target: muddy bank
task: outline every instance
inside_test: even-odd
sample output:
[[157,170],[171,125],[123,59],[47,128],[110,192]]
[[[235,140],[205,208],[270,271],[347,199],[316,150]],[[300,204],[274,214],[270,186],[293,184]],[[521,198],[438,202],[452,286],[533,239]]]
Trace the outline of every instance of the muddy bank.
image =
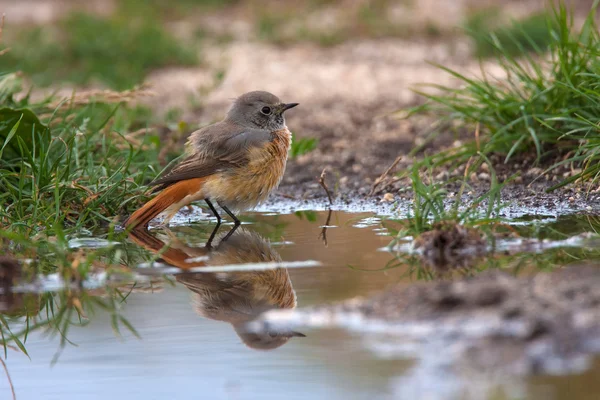
[[551,273],[542,273],[529,277],[516,278],[499,271],[492,271],[451,282],[445,281],[396,286],[372,297],[355,299],[337,304],[301,309],[294,312],[270,312],[251,328],[281,325],[306,328],[345,327],[354,331],[386,335],[382,343],[389,353],[402,357],[427,354],[427,348],[436,348],[436,357],[447,360],[453,367],[475,371],[490,370],[512,374],[551,373],[563,373],[584,370],[589,363],[588,355],[600,351],[600,288],[600,265],[582,265],[566,267]]
[[[324,210],[329,209],[352,212],[373,212],[379,215],[406,218],[413,205],[413,196],[410,184],[399,190],[369,195],[367,184],[358,189],[336,190],[333,203],[330,204],[324,190],[318,182],[318,175],[301,184],[284,184],[263,204],[257,207],[256,211],[287,213],[302,210]],[[512,184],[503,189],[501,195],[502,206],[496,216],[508,218],[518,218],[526,216],[543,216],[554,217],[576,213],[596,215],[600,212],[600,193],[588,193],[581,188],[568,188],[549,193],[544,192],[544,185],[532,186],[521,184]],[[482,184],[475,187],[462,196],[460,201],[461,207],[472,205],[475,200],[489,191],[489,185]],[[455,191],[450,190],[445,203],[447,208],[452,208],[457,200],[456,195],[459,189],[457,184]],[[330,189],[336,187],[331,178],[327,178]],[[483,214],[487,202],[480,205]],[[391,197],[386,193],[392,193]]]

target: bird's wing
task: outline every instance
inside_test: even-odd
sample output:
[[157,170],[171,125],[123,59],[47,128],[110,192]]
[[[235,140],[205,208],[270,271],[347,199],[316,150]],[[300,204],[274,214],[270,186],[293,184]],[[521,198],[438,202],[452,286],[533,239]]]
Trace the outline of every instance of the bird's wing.
[[197,273],[185,273],[176,275],[176,280],[184,285],[190,290],[197,293],[202,293],[202,291],[210,291],[216,299],[217,296],[223,300],[234,298],[244,299],[252,297],[252,285],[248,282],[241,282],[235,279],[236,273],[227,273],[225,278],[220,277],[215,273],[195,272]]
[[242,167],[248,163],[248,149],[252,147],[259,147],[272,139],[271,133],[265,130],[238,127],[231,132],[232,125],[222,125],[217,124],[192,134],[196,139],[191,143],[195,147],[194,152],[174,167],[167,173],[150,183],[151,186],[156,186],[156,190],[161,190],[181,180],[205,177],[224,170]]

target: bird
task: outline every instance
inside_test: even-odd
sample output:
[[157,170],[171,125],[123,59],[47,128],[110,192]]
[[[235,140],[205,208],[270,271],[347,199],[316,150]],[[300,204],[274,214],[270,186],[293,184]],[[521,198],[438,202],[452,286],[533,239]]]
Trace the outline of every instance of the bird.
[[243,228],[232,228],[233,234],[226,240],[222,240],[226,235],[221,234],[217,238],[218,244],[214,247],[192,247],[167,232],[169,244],[146,230],[133,230],[128,233],[132,241],[153,253],[160,254],[160,259],[166,263],[179,268],[183,271],[175,276],[176,280],[192,292],[192,304],[197,314],[206,318],[230,323],[236,333],[245,345],[255,350],[271,350],[286,344],[292,337],[306,337],[302,333],[280,327],[276,329],[272,327],[259,331],[247,329],[249,323],[265,312],[274,309],[294,309],[297,304],[297,298],[286,268],[254,269],[250,266],[244,270],[212,273],[197,271],[204,266],[229,266],[239,264],[274,262],[278,263],[282,261],[280,255],[271,247],[270,243],[257,233]]
[[298,105],[298,103],[283,103],[277,96],[265,91],[252,91],[242,95],[235,100],[223,120],[193,132],[187,142],[187,150],[184,159],[176,165],[172,169],[149,184],[154,188],[153,192],[158,194],[127,218],[123,225],[127,228],[147,228],[149,222],[160,214],[166,214],[162,223],[165,227],[180,209],[196,201],[204,200],[217,220],[217,224],[221,224],[221,217],[213,205],[215,201],[233,220],[236,227],[241,223],[234,213],[251,209],[265,200],[273,190],[277,188],[283,176],[291,144],[291,133],[286,126],[284,112]]

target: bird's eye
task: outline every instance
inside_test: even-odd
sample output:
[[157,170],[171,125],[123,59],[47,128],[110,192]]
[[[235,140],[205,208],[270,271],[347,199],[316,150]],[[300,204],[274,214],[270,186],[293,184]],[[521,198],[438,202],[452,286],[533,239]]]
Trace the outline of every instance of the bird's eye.
[[267,106],[266,106],[261,109],[261,112],[266,115],[270,115],[271,113],[271,108]]

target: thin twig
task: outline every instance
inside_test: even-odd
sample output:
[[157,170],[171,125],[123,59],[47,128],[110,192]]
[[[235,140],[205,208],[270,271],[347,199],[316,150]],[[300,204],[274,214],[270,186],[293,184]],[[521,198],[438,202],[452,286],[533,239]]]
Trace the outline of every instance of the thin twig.
[[329,201],[329,204],[332,205],[332,203],[333,203],[331,194],[325,182],[325,178],[326,168],[324,168],[320,176],[319,180],[319,184],[322,186],[326,193]]
[[377,178],[373,184],[370,193],[369,191],[369,196],[372,196],[374,193],[376,188],[389,174],[397,165],[399,163],[403,156],[399,155],[394,161],[386,170],[381,176]]
[[285,198],[294,200],[298,200],[297,199],[295,196],[284,193],[278,192],[277,195],[282,197]]
[[326,193],[329,201],[329,206],[330,204],[328,215],[325,223],[323,226],[321,231],[319,235],[319,239],[322,239],[326,248],[328,244],[326,235],[327,231],[327,228],[329,225],[332,214],[331,206],[333,203],[331,194],[326,184],[325,179],[326,168],[324,168],[319,178],[319,184],[322,186]]
[[3,36],[3,32],[5,21],[5,13],[2,13],[2,15],[0,21],[0,43],[2,40]]
[[319,235],[319,239],[321,239],[324,243],[325,247],[327,247],[328,246],[327,237],[326,235],[328,226],[329,226],[332,214],[332,209],[330,208],[328,212],[328,215],[325,223],[322,228],[322,229]]
[[16,400],[16,395],[14,387],[8,369],[4,360],[0,357],[0,361],[2,364],[4,368],[10,387],[12,394],[12,396],[13,400]]
[[[5,13],[3,13],[0,20],[0,42],[4,41],[3,40],[3,33],[5,21]],[[9,48],[6,48],[0,51],[0,56],[1,56],[7,53],[11,50],[10,46]]]

